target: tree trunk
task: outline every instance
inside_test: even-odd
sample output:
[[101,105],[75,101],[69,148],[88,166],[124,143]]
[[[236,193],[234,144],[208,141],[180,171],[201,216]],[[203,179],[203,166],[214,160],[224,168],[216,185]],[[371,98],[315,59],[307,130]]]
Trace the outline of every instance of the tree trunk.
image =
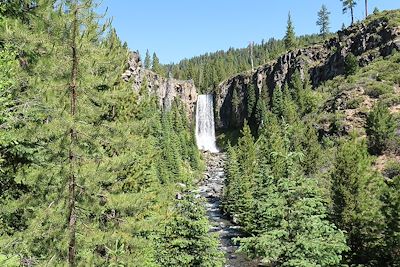
[[253,48],[254,42],[250,42],[249,46],[250,48],[250,53],[251,65],[252,71],[254,70],[254,66],[253,55]]
[[[70,138],[69,159],[70,171],[68,184],[69,186],[69,205],[68,209],[69,233],[68,260],[69,266],[72,267],[76,266],[76,222],[77,218],[76,213],[76,187],[75,164],[76,158],[74,150],[74,146],[77,141],[77,136],[75,127],[73,122],[73,125],[70,130]],[[78,9],[75,5],[75,9],[73,12],[73,17],[71,46],[72,54],[72,64],[70,84],[71,104],[71,108],[70,112],[73,120],[76,114],[77,92],[77,83],[78,61],[76,39],[78,28],[78,24],[77,17],[78,13]]]
[[354,8],[352,7],[350,8],[351,12],[351,25],[355,24],[354,23]]

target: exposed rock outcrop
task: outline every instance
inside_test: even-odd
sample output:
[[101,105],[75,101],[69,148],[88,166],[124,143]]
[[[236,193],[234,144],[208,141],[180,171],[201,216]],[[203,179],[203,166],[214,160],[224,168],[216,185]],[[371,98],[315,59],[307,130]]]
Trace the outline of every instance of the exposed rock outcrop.
[[197,99],[197,94],[195,86],[192,81],[183,81],[170,78],[164,78],[150,70],[144,68],[139,55],[137,52],[132,52],[128,61],[128,68],[122,76],[122,79],[126,82],[132,82],[132,87],[134,91],[138,92],[145,80],[146,80],[149,93],[155,93],[158,97],[160,107],[164,110],[169,110],[174,99],[178,97],[185,105],[191,118],[195,110],[195,106]]
[[[386,17],[384,17],[367,23],[360,23],[337,33],[337,36],[327,41],[323,44],[291,51],[281,56],[276,60],[261,66],[255,70],[239,74],[221,83],[217,90],[218,94],[215,95],[216,127],[220,129],[234,128],[241,127],[245,118],[246,93],[249,83],[255,84],[258,89],[257,98],[263,90],[268,90],[270,95],[274,88],[288,82],[295,71],[298,69],[302,78],[307,70],[314,88],[326,81],[344,73],[344,64],[345,58],[349,53],[353,53],[358,58],[360,66],[365,66],[379,56],[386,56],[390,54],[393,49],[400,51],[400,27],[393,28]],[[239,106],[233,107],[232,102],[232,97],[235,89],[239,100]]]

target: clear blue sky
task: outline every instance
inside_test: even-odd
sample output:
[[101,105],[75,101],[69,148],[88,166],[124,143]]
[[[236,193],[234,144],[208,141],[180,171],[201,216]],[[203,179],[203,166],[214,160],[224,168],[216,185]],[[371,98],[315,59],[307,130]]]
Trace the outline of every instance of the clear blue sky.
[[[278,1],[268,0],[103,0],[102,9],[108,7],[108,16],[113,18],[113,24],[122,40],[127,42],[130,50],[139,50],[143,58],[147,48],[151,53],[156,52],[162,63],[177,62],[181,59],[219,50],[225,50],[231,47],[237,48],[246,47],[251,40],[258,43],[263,39],[267,40],[271,37],[280,38],[284,36],[288,12],[291,12],[297,35],[315,33],[319,30],[315,23],[317,18],[317,13],[323,3],[331,13],[331,30],[335,31],[341,28],[342,23],[350,25],[350,14],[342,14],[342,3],[338,0],[282,0]],[[370,12],[377,6],[380,10],[400,8],[400,0],[369,0],[369,8]],[[364,16],[364,1],[359,0],[355,12],[355,18],[361,20]]]

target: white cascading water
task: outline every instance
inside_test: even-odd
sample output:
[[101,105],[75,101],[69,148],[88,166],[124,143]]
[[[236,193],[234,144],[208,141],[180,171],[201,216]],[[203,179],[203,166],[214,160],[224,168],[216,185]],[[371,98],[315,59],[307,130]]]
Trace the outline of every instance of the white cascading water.
[[196,111],[196,142],[199,149],[204,151],[208,151],[214,153],[219,152],[216,146],[215,131],[214,117],[213,108],[213,99],[212,95],[208,94],[209,95],[199,95],[197,100]]

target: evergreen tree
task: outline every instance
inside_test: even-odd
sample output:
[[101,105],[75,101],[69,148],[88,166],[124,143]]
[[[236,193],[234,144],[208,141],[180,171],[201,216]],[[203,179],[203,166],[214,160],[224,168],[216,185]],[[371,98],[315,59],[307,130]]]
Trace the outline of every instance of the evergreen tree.
[[322,4],[321,8],[318,13],[318,19],[316,23],[316,25],[320,27],[320,33],[324,38],[329,32],[330,27],[329,24],[330,24],[329,17],[330,13],[324,4],[323,6]]
[[302,103],[301,104],[302,100],[301,98],[302,96],[302,92],[304,88],[302,79],[301,78],[300,71],[296,69],[292,76],[290,80],[290,86],[293,100],[294,100],[299,107],[301,107]]
[[396,176],[386,181],[387,185],[386,189],[383,195],[383,206],[382,210],[385,217],[384,236],[385,243],[384,256],[384,260],[378,263],[382,266],[392,266],[396,267],[400,266],[399,258],[400,256],[400,189],[400,176]]
[[380,200],[381,195],[381,191],[384,186],[382,178],[372,171],[371,166],[371,160],[364,143],[361,143],[355,139],[342,143],[338,149],[336,161],[334,170],[332,174],[332,185],[333,213],[335,222],[339,228],[347,232],[347,242],[351,250],[347,255],[348,262],[354,264],[377,264],[377,260],[380,256],[379,254],[382,243],[382,237],[383,219],[381,211],[382,204]]
[[160,75],[161,75],[162,70],[160,64],[159,59],[156,54],[157,53],[153,53],[152,64],[152,71]]
[[298,107],[297,107],[295,102],[293,101],[291,91],[290,93],[288,84],[285,84],[283,91],[283,97],[282,112],[282,116],[286,123],[290,124],[294,124],[299,118]]
[[226,167],[225,171],[226,173],[226,177],[223,196],[223,207],[226,212],[230,214],[235,214],[238,212],[237,203],[239,197],[238,192],[240,180],[240,169],[239,162],[237,156],[236,149],[229,145],[227,151],[227,160],[225,165]]
[[354,9],[357,3],[355,0],[341,0],[341,1],[343,5],[343,13],[345,13],[349,10],[350,10],[351,16],[351,25],[355,24],[354,23]]
[[247,106],[246,111],[247,109],[247,118],[251,118],[253,116],[254,110],[256,106],[256,101],[257,101],[255,89],[256,91],[256,89],[254,85],[255,84],[250,83],[247,87],[246,94],[246,100]]
[[[326,217],[327,213],[314,180],[305,179],[298,167],[299,154],[289,152],[286,141],[283,143],[285,154],[270,152],[275,157],[281,157],[284,161],[286,173],[282,176],[271,176],[265,168],[264,179],[256,179],[262,184],[263,190],[261,194],[255,194],[261,198],[255,201],[257,209],[261,209],[257,214],[266,214],[258,220],[259,233],[254,236],[240,239],[241,245],[241,250],[253,257],[260,257],[264,263],[268,265],[291,266],[338,266],[341,261],[341,253],[346,250],[344,234],[327,221]],[[261,166],[266,167],[264,159]],[[285,132],[285,138],[289,138]]]
[[[156,248],[169,245],[161,225],[173,224],[171,211],[175,205],[176,184],[182,182],[190,186],[201,171],[201,164],[187,118],[178,103],[172,108],[171,113],[163,115],[158,106],[157,97],[151,93],[147,94],[144,81],[141,92],[132,92],[130,84],[120,82],[121,73],[125,70],[128,51],[110,26],[98,24],[99,16],[95,14],[96,6],[89,1],[64,1],[40,0],[37,8],[31,11],[36,15],[25,14],[30,23],[18,16],[3,17],[0,26],[0,103],[1,107],[0,118],[2,124],[0,138],[0,265],[16,262],[27,265],[46,265],[51,266],[66,265],[70,253],[70,265],[83,266],[158,266],[159,253]],[[208,230],[204,213],[198,213],[195,221],[202,221],[201,229],[205,245],[199,247],[203,254],[188,248],[181,250],[195,258],[203,258],[204,266],[220,265],[220,256],[214,253],[216,249],[215,239],[205,239]],[[60,58],[71,63],[71,68],[60,68]],[[73,40],[73,28],[77,29],[75,46]],[[77,101],[71,101],[71,94],[75,91]],[[169,258],[179,259],[179,255],[172,254]],[[14,25],[5,30],[5,25]],[[71,48],[76,48],[74,57]],[[78,17],[73,15],[78,9]]]
[[304,138],[302,144],[302,148],[304,152],[304,164],[303,162],[304,170],[306,175],[316,175],[320,171],[321,165],[321,157],[323,152],[320,144],[319,144],[317,132],[313,126],[308,124],[306,128],[305,132],[303,136]]
[[344,67],[344,71],[346,76],[353,75],[356,73],[359,68],[359,65],[357,57],[354,54],[350,53],[345,57]]
[[217,250],[216,236],[210,236],[208,232],[209,228],[207,219],[205,217],[205,212],[204,208],[199,201],[189,195],[185,195],[184,200],[178,200],[176,204],[176,210],[172,219],[166,224],[162,239],[164,240],[158,250],[158,263],[162,266],[172,267],[179,266],[196,266],[213,267],[221,266],[223,262],[223,254]]
[[286,50],[290,50],[294,48],[296,44],[296,38],[290,12],[289,11],[288,16],[286,29],[286,33],[284,37],[284,42]]
[[232,106],[234,111],[238,111],[239,109],[240,101],[236,88],[231,91],[233,91],[232,94]]
[[381,154],[387,147],[388,142],[395,136],[395,131],[397,127],[396,122],[386,106],[381,102],[379,102],[368,115],[366,125],[366,131],[368,138],[368,143],[369,149],[372,154]]
[[251,131],[249,126],[246,121],[241,132],[242,136],[238,142],[238,152],[237,154],[240,165],[240,178],[238,186],[237,205],[237,213],[235,214],[238,218],[240,223],[246,228],[251,224],[252,193],[252,189],[254,185],[254,178],[256,162],[256,149]]
[[281,87],[277,86],[273,92],[272,101],[272,112],[279,118],[281,118],[283,116],[284,112],[284,104],[283,93]]
[[263,127],[264,122],[265,124],[265,116],[267,108],[267,105],[264,99],[260,98],[259,98],[256,105],[254,119],[255,125],[259,126],[256,132],[258,136],[259,135],[259,131],[261,127]]
[[146,69],[150,69],[152,65],[150,54],[148,50],[146,50],[146,53],[144,62],[144,66]]
[[[239,114],[240,110],[240,107],[241,101],[238,95],[237,89],[235,87],[232,91],[232,98],[231,102],[232,106],[232,114],[237,115],[235,114]],[[232,125],[237,125],[239,120],[238,116],[232,116],[232,122],[231,120]]]

